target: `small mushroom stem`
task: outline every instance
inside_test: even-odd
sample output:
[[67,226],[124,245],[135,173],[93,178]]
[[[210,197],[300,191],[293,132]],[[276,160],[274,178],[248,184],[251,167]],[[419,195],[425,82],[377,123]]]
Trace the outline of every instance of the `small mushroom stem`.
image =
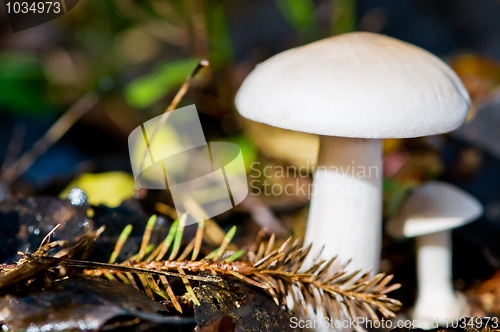
[[444,231],[416,237],[417,251],[418,294],[413,316],[414,319],[423,322],[424,327],[430,327],[432,323],[444,323],[451,320],[455,317],[459,318],[462,315],[463,305],[455,296],[452,284],[451,235],[451,230]]
[[353,259],[347,270],[354,271],[360,269],[364,271],[372,269],[375,273],[379,270],[382,230],[381,228],[382,198],[381,182],[382,178],[382,148],[380,139],[343,138],[328,136],[320,136],[320,148],[317,166],[315,170],[309,216],[305,239],[305,243],[313,243],[312,253],[316,252],[324,245],[323,257],[331,257],[338,255],[337,264],[341,264],[350,259]]

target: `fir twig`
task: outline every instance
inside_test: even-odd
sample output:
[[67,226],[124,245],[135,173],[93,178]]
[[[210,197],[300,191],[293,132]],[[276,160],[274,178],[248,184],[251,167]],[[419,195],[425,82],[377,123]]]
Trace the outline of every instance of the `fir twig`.
[[[305,247],[300,246],[300,241],[290,238],[278,248],[274,248],[275,237],[272,236],[266,244],[259,235],[257,243],[253,243],[248,250],[231,251],[226,248],[236,232],[235,226],[227,233],[219,247],[203,259],[196,260],[201,250],[204,223],[200,223],[196,234],[179,256],[186,216],[182,216],[181,220],[174,222],[165,240],[154,249],[149,240],[154,218],[151,218],[146,229],[139,253],[123,263],[103,263],[73,260],[71,256],[98,235],[93,233],[73,247],[61,258],[50,257],[47,252],[52,248],[64,246],[66,242],[58,241],[45,243],[32,255],[25,255],[14,268],[0,270],[0,288],[20,281],[20,271],[34,268],[38,272],[56,265],[85,268],[84,275],[116,277],[122,281],[130,284],[154,298],[165,300],[165,304],[182,313],[179,298],[188,299],[195,305],[200,304],[193,289],[193,282],[217,282],[225,278],[236,278],[247,284],[264,289],[278,305],[293,307],[297,311],[308,313],[308,304],[317,312],[321,312],[325,317],[341,319],[341,315],[354,320],[360,315],[375,320],[379,319],[377,312],[386,318],[393,317],[401,305],[399,301],[389,298],[386,294],[398,288],[399,284],[388,285],[393,278],[382,273],[372,277],[369,271],[360,275],[358,271],[350,273],[345,272],[345,263],[337,272],[331,273],[331,267],[337,257],[322,261],[318,256],[307,270],[303,265],[312,245]],[[175,294],[168,278],[181,278],[185,290],[184,294]],[[109,261],[113,262],[118,256],[126,235],[130,230],[126,228],[119,240]],[[141,261],[146,252],[145,248],[150,248],[154,253],[145,261]],[[161,259],[170,251],[168,260]],[[287,295],[293,302],[287,304]],[[191,260],[186,260],[191,252]]]
[[[399,301],[389,298],[386,294],[398,288],[399,284],[388,285],[392,278],[382,273],[370,278],[369,272],[360,275],[359,271],[348,273],[344,270],[348,263],[344,264],[338,271],[332,274],[330,268],[337,259],[321,260],[317,256],[310,268],[305,270],[303,264],[310,251],[311,246],[302,247],[299,240],[294,241],[290,238],[278,248],[274,248],[275,237],[271,236],[270,240],[266,243],[262,240],[262,234],[258,237],[258,241],[250,246],[248,251],[242,250],[234,252],[226,250],[236,231],[236,227],[231,228],[218,248],[200,260],[195,260],[201,249],[204,223],[199,223],[196,235],[179,255],[185,219],[182,215],[181,220],[174,223],[166,239],[156,249],[147,261],[129,261],[118,266],[91,263],[87,264],[87,274],[100,275],[109,271],[116,273],[122,269],[135,274],[151,274],[143,285],[162,297],[167,296],[170,304],[181,312],[177,298],[169,284],[167,277],[181,277],[188,296],[196,306],[199,302],[193,291],[190,281],[209,282],[220,280],[206,275],[237,278],[246,283],[263,289],[269,293],[278,305],[286,305],[286,296],[290,294],[295,308],[307,314],[307,305],[311,304],[315,311],[319,311],[328,317],[341,318],[341,311],[346,316],[355,319],[360,315],[374,319],[378,319],[377,311],[386,318],[393,317],[401,305]],[[161,260],[173,243],[168,260]],[[185,260],[191,251],[191,260]],[[81,266],[85,266],[86,262],[80,262]],[[158,257],[153,254],[160,251]],[[157,290],[160,284],[161,293]]]

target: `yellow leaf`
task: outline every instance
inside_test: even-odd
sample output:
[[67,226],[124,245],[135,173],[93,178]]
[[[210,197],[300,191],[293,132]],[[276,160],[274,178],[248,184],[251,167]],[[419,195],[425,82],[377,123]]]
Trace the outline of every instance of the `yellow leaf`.
[[115,171],[96,174],[86,173],[73,180],[59,195],[62,198],[66,198],[72,188],[77,187],[81,189],[86,193],[89,203],[93,205],[103,204],[112,207],[116,207],[120,205],[123,200],[133,197],[135,190],[135,182],[132,176],[128,173]]

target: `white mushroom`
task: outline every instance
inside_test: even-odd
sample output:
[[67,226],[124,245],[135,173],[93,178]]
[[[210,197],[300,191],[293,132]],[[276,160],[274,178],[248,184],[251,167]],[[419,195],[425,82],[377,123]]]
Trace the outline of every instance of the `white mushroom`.
[[470,105],[469,96],[457,75],[440,59],[420,48],[386,36],[364,32],[355,32],[326,39],[280,53],[258,65],[244,81],[235,99],[237,109],[245,118],[282,128],[320,135],[320,148],[314,181],[309,218],[305,239],[306,243],[313,242],[313,253],[325,244],[324,257],[339,255],[338,263],[353,258],[350,270],[379,269],[381,241],[382,165],[381,139],[425,136],[451,131],[463,123]]
[[445,323],[455,317],[460,318],[464,313],[465,301],[456,297],[452,283],[452,261],[451,230],[471,222],[479,217],[483,211],[481,203],[469,194],[449,184],[440,182],[430,182],[418,188],[407,198],[398,212],[387,224],[387,232],[394,237],[416,237],[417,255],[418,295],[413,314],[413,319],[423,322],[424,327],[430,327],[432,322]]

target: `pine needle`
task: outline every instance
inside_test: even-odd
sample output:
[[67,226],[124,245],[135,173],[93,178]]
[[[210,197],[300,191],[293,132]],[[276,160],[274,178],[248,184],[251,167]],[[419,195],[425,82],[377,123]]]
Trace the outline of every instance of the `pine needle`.
[[160,280],[162,284],[166,289],[166,291],[174,307],[178,312],[182,313],[182,308],[179,303],[169,283],[167,278],[164,276],[159,276]]
[[163,242],[160,253],[158,255],[155,260],[156,261],[160,261],[164,257],[168,250],[174,238],[178,228],[179,223],[178,219],[173,222],[173,223],[171,227],[167,236]]
[[[186,289],[187,293],[188,293],[191,300],[195,305],[200,306],[200,303],[195,294],[190,284],[189,285],[189,280],[185,279],[187,278],[182,278],[182,280]],[[178,270],[180,274],[185,274],[182,268],[178,266]]]
[[111,264],[115,263],[119,255],[124,244],[130,235],[133,229],[133,226],[129,224],[123,230],[120,235],[109,260],[108,262]]
[[199,253],[201,246],[203,237],[205,222],[206,221],[202,220],[198,223],[198,227],[197,232],[195,238],[195,242],[194,249],[192,254],[191,261],[195,261]]
[[180,217],[179,222],[179,224],[175,234],[174,242],[171,254],[168,260],[172,260],[176,257],[178,252],[181,245],[182,237],[185,225],[187,218],[187,214],[185,213]]
[[149,219],[146,226],[144,234],[142,240],[139,253],[137,260],[142,260],[142,259],[146,253],[146,249],[149,243],[151,235],[153,229],[157,219],[157,215],[152,215]]
[[224,253],[227,247],[231,241],[234,236],[236,232],[236,226],[233,226],[227,233],[225,236],[221,245],[217,251],[217,253],[213,259],[216,263],[219,259]]
[[223,261],[223,263],[227,263],[232,262],[236,260],[245,254],[245,250],[241,249],[230,256]]
[[[149,244],[144,251],[144,254],[148,254],[148,253],[152,252],[155,247],[155,245],[153,244]],[[138,253],[129,258],[128,261],[141,261],[140,256],[142,254]]]
[[[47,260],[70,267],[84,267],[84,274],[98,276],[102,275],[129,283],[152,298],[159,297],[165,299],[167,304],[182,312],[178,298],[188,299],[194,305],[201,305],[190,283],[217,282],[224,277],[237,279],[244,283],[264,289],[278,305],[287,305],[287,297],[294,301],[293,305],[305,313],[309,311],[308,306],[312,307],[315,312],[327,317],[341,318],[341,311],[344,317],[355,319],[363,315],[373,320],[379,319],[379,314],[386,318],[395,317],[395,312],[402,306],[399,301],[389,298],[386,294],[400,287],[399,284],[389,284],[393,277],[381,273],[371,278],[370,270],[362,274],[357,271],[348,273],[345,269],[346,263],[335,273],[330,272],[330,267],[336,261],[336,257],[327,260],[318,256],[311,266],[307,268],[303,266],[312,246],[301,247],[298,241],[289,238],[278,248],[274,248],[274,236],[265,245],[262,240],[249,246],[253,250],[259,248],[257,254],[244,250],[225,252],[237,230],[233,226],[224,237],[220,246],[202,259],[197,260],[201,247],[204,225],[200,224],[195,235],[179,256],[186,217],[185,213],[178,221],[174,222],[166,238],[156,249],[154,253],[159,252],[154,261],[128,260],[121,264],[103,263],[73,260],[68,258],[75,250],[70,250],[62,261],[49,257],[47,253],[50,248],[64,245],[60,240],[42,245],[37,252],[32,255],[25,254],[19,264],[31,264],[41,259]],[[185,291],[183,295],[175,295],[167,277],[181,278]],[[130,230],[126,228],[120,237],[110,260],[116,259]],[[143,238],[141,247],[154,248],[154,244],[146,245],[150,241]],[[172,251],[168,260],[161,260],[172,244]],[[142,248],[137,258],[146,252]],[[0,287],[9,283],[3,283],[0,276]],[[154,224],[150,218],[149,230]],[[151,236],[146,229],[144,237]],[[191,252],[191,259],[187,260]],[[136,280],[141,281],[138,286]]]

